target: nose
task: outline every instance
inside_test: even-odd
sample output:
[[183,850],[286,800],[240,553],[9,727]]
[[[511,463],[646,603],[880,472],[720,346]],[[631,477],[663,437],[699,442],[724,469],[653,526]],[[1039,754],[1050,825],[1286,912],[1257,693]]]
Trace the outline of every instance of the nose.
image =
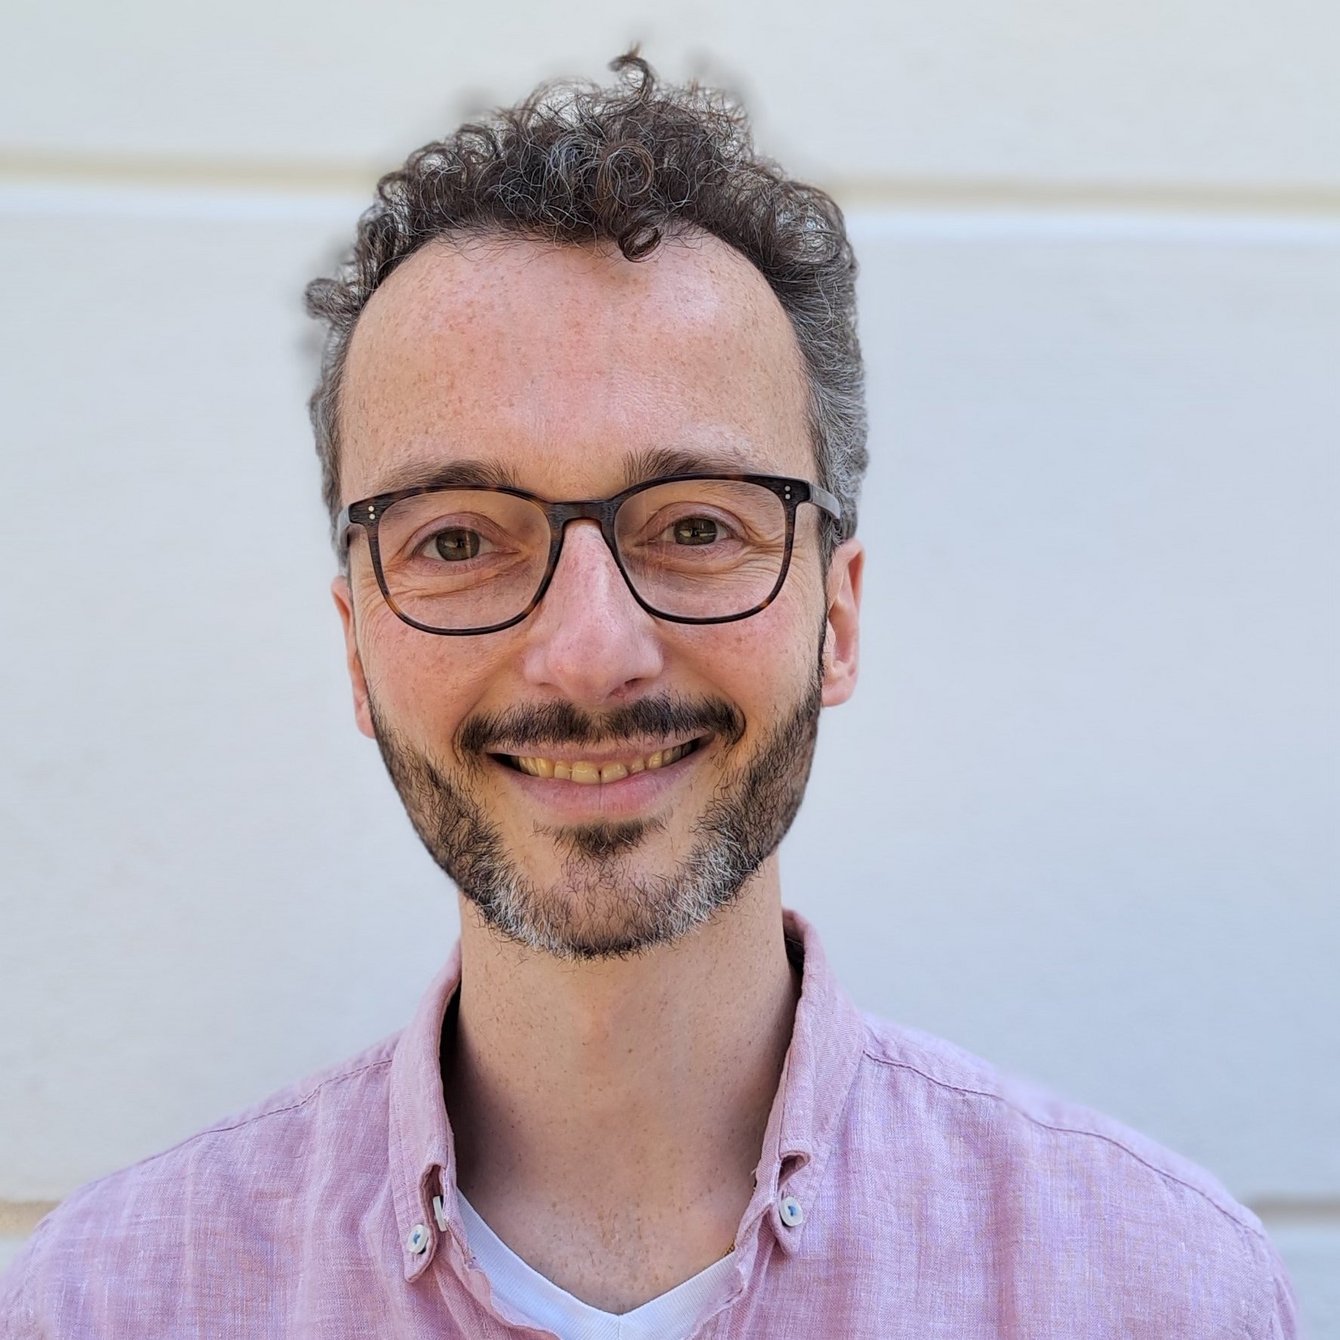
[[543,600],[527,621],[523,673],[531,684],[554,691],[573,703],[591,707],[609,706],[626,699],[661,674],[664,665],[659,622],[637,604],[594,520],[578,520],[567,524],[560,559]]

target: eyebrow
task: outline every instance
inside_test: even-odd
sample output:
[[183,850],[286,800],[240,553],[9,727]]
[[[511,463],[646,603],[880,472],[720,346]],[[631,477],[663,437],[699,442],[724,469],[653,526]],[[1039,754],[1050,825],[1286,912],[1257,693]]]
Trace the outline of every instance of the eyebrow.
[[496,487],[521,488],[517,478],[509,468],[495,462],[468,459],[448,463],[436,462],[410,464],[392,468],[382,477],[373,497],[405,490],[462,487]]
[[631,486],[658,477],[682,474],[722,474],[761,473],[759,463],[743,451],[731,446],[724,446],[713,449],[701,448],[659,447],[646,449],[636,453],[627,460],[624,471],[626,485]]
[[[405,490],[462,487],[503,487],[525,491],[513,469],[496,462],[468,459],[450,462],[411,463],[389,469],[371,496],[379,496]],[[705,448],[655,447],[636,452],[624,463],[624,478],[627,486],[666,476],[685,474],[733,474],[758,472],[758,463],[734,447]]]

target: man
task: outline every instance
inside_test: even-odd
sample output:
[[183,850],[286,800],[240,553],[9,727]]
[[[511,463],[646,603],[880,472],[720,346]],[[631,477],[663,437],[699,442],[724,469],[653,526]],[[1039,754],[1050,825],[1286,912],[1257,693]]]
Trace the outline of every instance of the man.
[[460,890],[461,944],[403,1035],[74,1196],[42,1225],[3,1285],[5,1335],[164,1336],[1288,1336],[1295,1330],[1289,1286],[1259,1224],[1206,1175],[1104,1118],[1029,1092],[944,1043],[859,1015],[828,972],[814,931],[782,910],[775,850],[801,803],[821,707],[843,703],[855,686],[862,549],[853,532],[866,450],[850,250],[836,206],[755,156],[741,114],[705,93],[663,88],[633,55],[613,89],[556,88],[414,155],[382,184],[343,273],[308,290],[330,333],[313,415],[342,569],[334,582],[359,728],[375,738],[421,840]]

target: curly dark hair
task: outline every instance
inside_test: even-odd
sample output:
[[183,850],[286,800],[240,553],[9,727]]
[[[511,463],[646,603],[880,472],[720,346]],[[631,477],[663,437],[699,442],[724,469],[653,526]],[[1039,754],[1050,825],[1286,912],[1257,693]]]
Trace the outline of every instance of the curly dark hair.
[[729,96],[694,85],[664,86],[635,48],[610,64],[620,79],[610,87],[568,81],[543,84],[522,102],[412,152],[404,166],[380,179],[374,203],[359,220],[354,246],[333,277],[315,279],[306,288],[307,311],[327,324],[320,378],[309,404],[331,521],[339,512],[339,399],[343,372],[354,325],[371,295],[404,259],[434,238],[507,234],[566,244],[613,242],[630,262],[649,256],[665,238],[697,229],[714,235],[741,253],[763,274],[792,322],[809,380],[809,419],[819,481],[842,501],[842,537],[855,531],[858,496],[867,461],[863,369],[856,329],[854,257],[839,206],[824,191],[788,178],[774,162],[756,154],[746,112]]

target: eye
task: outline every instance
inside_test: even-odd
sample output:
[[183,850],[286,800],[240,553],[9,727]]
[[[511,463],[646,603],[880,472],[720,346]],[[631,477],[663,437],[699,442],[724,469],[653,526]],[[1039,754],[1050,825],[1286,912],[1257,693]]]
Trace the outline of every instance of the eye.
[[684,517],[674,523],[673,530],[675,543],[681,545],[704,545],[714,543],[719,537],[719,527],[717,522],[710,517],[700,516]]
[[481,538],[479,532],[464,527],[455,527],[438,531],[431,539],[432,548],[440,558],[449,562],[464,561],[477,557],[481,547]]

